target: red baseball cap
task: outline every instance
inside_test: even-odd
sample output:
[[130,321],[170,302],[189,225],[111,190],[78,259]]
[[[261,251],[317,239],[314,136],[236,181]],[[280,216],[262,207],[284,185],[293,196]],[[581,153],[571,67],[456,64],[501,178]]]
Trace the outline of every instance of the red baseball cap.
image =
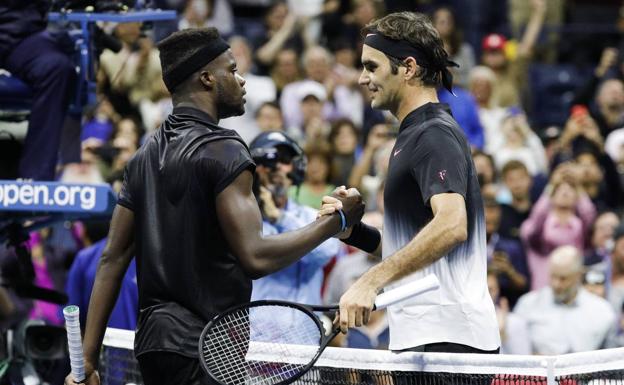
[[499,34],[489,34],[483,39],[482,44],[482,49],[485,51],[502,50],[506,44],[507,40],[503,35]]

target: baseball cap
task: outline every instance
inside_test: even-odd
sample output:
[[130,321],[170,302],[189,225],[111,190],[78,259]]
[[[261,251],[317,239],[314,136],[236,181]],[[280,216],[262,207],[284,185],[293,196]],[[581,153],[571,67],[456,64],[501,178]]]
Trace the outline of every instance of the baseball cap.
[[489,51],[500,50],[504,49],[507,39],[503,35],[499,34],[489,34],[483,39],[482,44],[482,49],[485,51]]
[[297,91],[299,101],[303,101],[306,97],[312,96],[316,98],[319,102],[325,102],[327,98],[327,94],[324,86],[316,81],[308,80],[301,83]]

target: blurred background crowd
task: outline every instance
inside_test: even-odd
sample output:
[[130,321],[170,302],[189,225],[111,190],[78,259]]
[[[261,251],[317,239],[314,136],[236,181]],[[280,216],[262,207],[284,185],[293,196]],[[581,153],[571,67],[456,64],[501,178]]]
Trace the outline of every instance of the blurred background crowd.
[[[21,172],[37,166],[25,164],[30,144],[8,134],[1,138],[3,179],[15,169],[17,177],[84,183],[108,183],[118,192],[126,163],[171,111],[171,100],[163,83],[156,44],[159,40],[178,29],[215,26],[228,40],[247,88],[245,115],[222,120],[219,125],[236,130],[248,144],[261,133],[280,130],[294,140],[307,156],[307,166],[300,182],[287,184],[287,202],[318,209],[322,197],[341,185],[357,188],[367,200],[366,222],[382,228],[384,178],[399,124],[390,114],[370,108],[366,90],[358,84],[362,38],[359,30],[370,21],[389,12],[407,10],[428,13],[451,58],[461,66],[454,70],[454,96],[441,88],[438,98],[449,105],[471,145],[484,199],[487,230],[488,286],[496,304],[505,354],[559,354],[624,345],[624,223],[622,219],[624,200],[624,4],[619,0],[290,0],[156,0],[155,6],[179,12],[176,21],[156,23],[101,23],[102,32],[119,40],[120,50],[102,49],[97,74],[97,102],[82,112],[76,138],[81,146],[76,153],[63,142],[52,174],[34,175]],[[29,242],[38,285],[66,291],[73,302],[86,311],[97,262],[107,235],[107,222],[62,223],[31,235]],[[375,258],[336,242],[304,270],[291,268],[286,284],[294,290],[309,290],[306,297],[336,303],[352,281],[377,262]],[[39,319],[51,324],[61,324],[58,306],[43,302],[23,300],[9,290],[0,293],[0,314],[3,330],[27,319]],[[388,348],[387,321],[381,311],[364,327],[352,330],[338,345],[362,348]],[[110,326],[133,329],[136,322],[136,278],[132,265]],[[275,196],[260,193],[264,219],[279,231],[280,210],[286,210],[286,202],[270,202]],[[4,251],[3,275],[10,270],[12,254]]]

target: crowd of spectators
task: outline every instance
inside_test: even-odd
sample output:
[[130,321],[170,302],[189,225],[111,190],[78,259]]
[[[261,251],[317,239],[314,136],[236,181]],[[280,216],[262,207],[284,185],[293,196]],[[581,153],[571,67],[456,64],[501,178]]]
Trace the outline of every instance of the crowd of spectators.
[[[358,84],[362,38],[360,28],[388,11],[407,10],[429,13],[452,60],[461,65],[455,70],[453,94],[440,89],[439,100],[448,103],[470,142],[484,200],[487,231],[488,285],[497,310],[505,354],[558,354],[624,345],[624,189],[624,47],[619,47],[624,8],[620,1],[526,0],[434,1],[329,0],[303,1],[255,0],[163,0],[159,6],[178,10],[179,20],[149,29],[139,23],[102,25],[123,43],[118,53],[105,49],[99,59],[97,102],[82,116],[81,161],[60,166],[57,179],[63,182],[108,183],[118,192],[125,164],[172,110],[171,101],[161,78],[156,41],[176,29],[213,26],[228,38],[241,75],[246,79],[246,114],[221,121],[220,125],[236,130],[248,144],[261,132],[282,131],[297,141],[307,155],[307,169],[301,186],[291,186],[287,198],[296,204],[318,208],[322,197],[341,185],[357,188],[366,197],[368,223],[382,227],[384,179],[399,124],[391,115],[371,108],[366,90]],[[63,224],[32,234],[29,243],[39,285],[68,291],[71,301],[86,310],[97,261],[106,235],[106,223],[75,222]],[[336,303],[350,282],[376,262],[373,257],[342,245],[337,253],[314,267],[325,274],[324,286],[304,298],[320,298],[329,303]],[[561,121],[545,121],[534,104],[548,91],[531,81],[533,70],[571,65],[579,67],[573,89],[551,95],[566,101],[557,106]],[[58,310],[48,304],[20,300],[10,293],[13,303],[1,308],[4,327],[29,317],[59,324]],[[351,332],[337,343],[341,346],[387,348],[387,324],[382,312],[366,326]],[[136,281],[131,267],[111,326],[132,328],[136,320]],[[604,15],[613,16],[610,29],[588,41],[574,33],[578,23],[604,23]]]

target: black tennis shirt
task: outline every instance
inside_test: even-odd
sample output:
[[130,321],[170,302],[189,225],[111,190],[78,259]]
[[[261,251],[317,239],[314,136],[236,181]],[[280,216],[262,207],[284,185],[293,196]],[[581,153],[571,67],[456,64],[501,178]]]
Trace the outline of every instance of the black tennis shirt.
[[209,115],[196,108],[176,108],[156,132],[139,150],[126,166],[123,186],[118,203],[134,212],[137,272],[140,310],[135,341],[135,352],[137,356],[150,351],[169,351],[196,358],[199,336],[206,323],[218,313],[234,305],[250,301],[252,283],[243,271],[237,259],[231,252],[216,214],[216,198],[241,172],[255,168],[247,147],[237,132],[219,127]]

